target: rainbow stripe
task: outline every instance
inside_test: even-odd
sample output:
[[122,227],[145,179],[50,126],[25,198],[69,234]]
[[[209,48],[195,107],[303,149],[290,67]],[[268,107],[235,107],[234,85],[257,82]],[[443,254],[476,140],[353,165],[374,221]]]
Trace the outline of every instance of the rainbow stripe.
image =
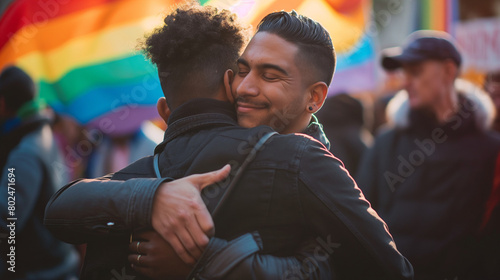
[[[146,1],[128,0],[50,0],[46,1],[30,0],[18,0],[10,5],[0,20],[0,67],[16,65],[28,72],[39,86],[40,98],[45,99],[57,112],[73,115],[81,124],[98,123],[103,119],[113,119],[115,129],[111,133],[126,133],[137,129],[131,116],[142,120],[156,117],[155,103],[162,93],[155,69],[140,53],[135,50],[138,39],[161,23],[165,9],[178,2],[173,0],[150,0]],[[141,111],[140,115],[129,113],[132,111]]]
[[454,32],[454,24],[458,18],[458,0],[421,0],[420,9],[421,16],[420,25],[420,29],[427,29],[443,31],[453,34]]
[[[155,103],[162,93],[155,68],[135,49],[138,40],[147,32],[160,25],[166,12],[181,0],[114,0],[17,0],[10,5],[0,19],[0,69],[10,65],[18,65],[34,78],[40,89],[40,97],[46,100],[59,113],[73,115],[80,123],[100,126],[111,121],[114,129],[106,132],[122,134],[135,130],[142,120],[156,117]],[[356,77],[372,77],[371,62],[375,57],[370,39],[364,32],[372,2],[368,0],[202,0],[201,3],[230,9],[239,14],[243,21],[254,26],[267,14],[274,11],[295,9],[298,13],[306,15],[322,23],[330,32],[339,58],[335,77],[343,77],[342,73],[356,73]],[[333,88],[347,79],[335,79]]]

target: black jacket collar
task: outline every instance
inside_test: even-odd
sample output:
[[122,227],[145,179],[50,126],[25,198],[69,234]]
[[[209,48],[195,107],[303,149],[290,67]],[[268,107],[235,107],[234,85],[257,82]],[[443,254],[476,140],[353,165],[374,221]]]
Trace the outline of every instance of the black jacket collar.
[[322,124],[319,123],[317,117],[313,114],[310,122],[308,126],[302,133],[310,136],[319,141],[329,150],[330,150],[330,143],[324,132]]
[[168,125],[169,127],[178,121],[184,118],[193,116],[201,114],[221,114],[226,115],[236,121],[236,113],[233,105],[228,102],[221,101],[213,99],[205,98],[198,98],[187,102],[183,104],[174,110],[171,114],[168,120]]
[[169,117],[167,130],[165,132],[164,141],[155,148],[155,154],[161,152],[167,143],[180,135],[193,130],[198,130],[202,128],[218,126],[237,126],[236,114],[233,106],[228,102],[219,101],[214,99],[201,98],[192,100],[176,108]]

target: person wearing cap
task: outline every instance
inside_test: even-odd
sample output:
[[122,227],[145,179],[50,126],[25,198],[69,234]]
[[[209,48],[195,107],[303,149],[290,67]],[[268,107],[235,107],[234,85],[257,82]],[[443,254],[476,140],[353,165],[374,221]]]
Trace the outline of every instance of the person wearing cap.
[[500,147],[500,137],[490,130],[494,112],[490,98],[478,88],[458,79],[462,58],[451,37],[446,33],[434,31],[418,31],[408,37],[408,42],[404,47],[385,50],[382,56],[382,65],[387,71],[402,70],[405,78],[404,88],[388,103],[387,114],[391,128],[376,138],[374,145],[365,156],[357,177],[357,182],[372,206],[387,223],[398,247],[414,266],[416,279],[500,279],[493,261],[498,261],[498,251],[495,258],[490,247],[500,235],[485,236],[482,225],[489,223],[485,210],[492,189],[495,165]]
[[62,183],[66,182],[56,167],[57,162],[63,162],[62,158],[58,151],[50,126],[50,119],[43,114],[43,105],[36,97],[36,90],[33,81],[24,71],[17,67],[11,66],[4,69],[0,75],[0,163],[1,171],[0,184],[1,188],[0,197],[0,246],[1,250],[0,261],[0,279],[74,279],[78,272],[79,260],[76,251],[73,247],[58,240],[43,226],[43,217],[46,204]]

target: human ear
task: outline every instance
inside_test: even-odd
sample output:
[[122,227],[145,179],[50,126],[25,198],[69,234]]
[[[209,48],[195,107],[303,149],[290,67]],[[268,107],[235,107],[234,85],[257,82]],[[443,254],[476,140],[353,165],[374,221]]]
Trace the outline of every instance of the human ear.
[[328,90],[328,86],[323,82],[316,82],[308,88],[308,93],[309,95],[307,103],[307,107],[306,110],[311,113],[315,113],[321,109],[327,96]]
[[231,87],[232,83],[234,79],[234,72],[230,69],[229,69],[225,72],[224,77],[224,87],[226,95],[230,103],[234,103],[234,98],[232,94]]
[[170,115],[171,112],[167,104],[165,97],[162,97],[158,99],[157,104],[157,110],[159,114],[166,124],[168,123],[168,119]]

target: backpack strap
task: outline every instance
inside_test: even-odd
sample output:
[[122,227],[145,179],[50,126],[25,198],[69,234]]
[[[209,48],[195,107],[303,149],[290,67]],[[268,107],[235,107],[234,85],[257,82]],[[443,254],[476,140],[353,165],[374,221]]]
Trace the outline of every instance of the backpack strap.
[[274,135],[278,133],[274,131],[267,133],[258,141],[244,161],[236,173],[234,177],[231,181],[230,184],[215,207],[212,213],[212,217],[215,217],[222,206],[227,199],[247,167],[253,160],[258,152],[262,149],[264,144]]
[[159,168],[159,153],[155,154],[154,157],[153,162],[154,166],[154,170],[157,178],[162,178]]

